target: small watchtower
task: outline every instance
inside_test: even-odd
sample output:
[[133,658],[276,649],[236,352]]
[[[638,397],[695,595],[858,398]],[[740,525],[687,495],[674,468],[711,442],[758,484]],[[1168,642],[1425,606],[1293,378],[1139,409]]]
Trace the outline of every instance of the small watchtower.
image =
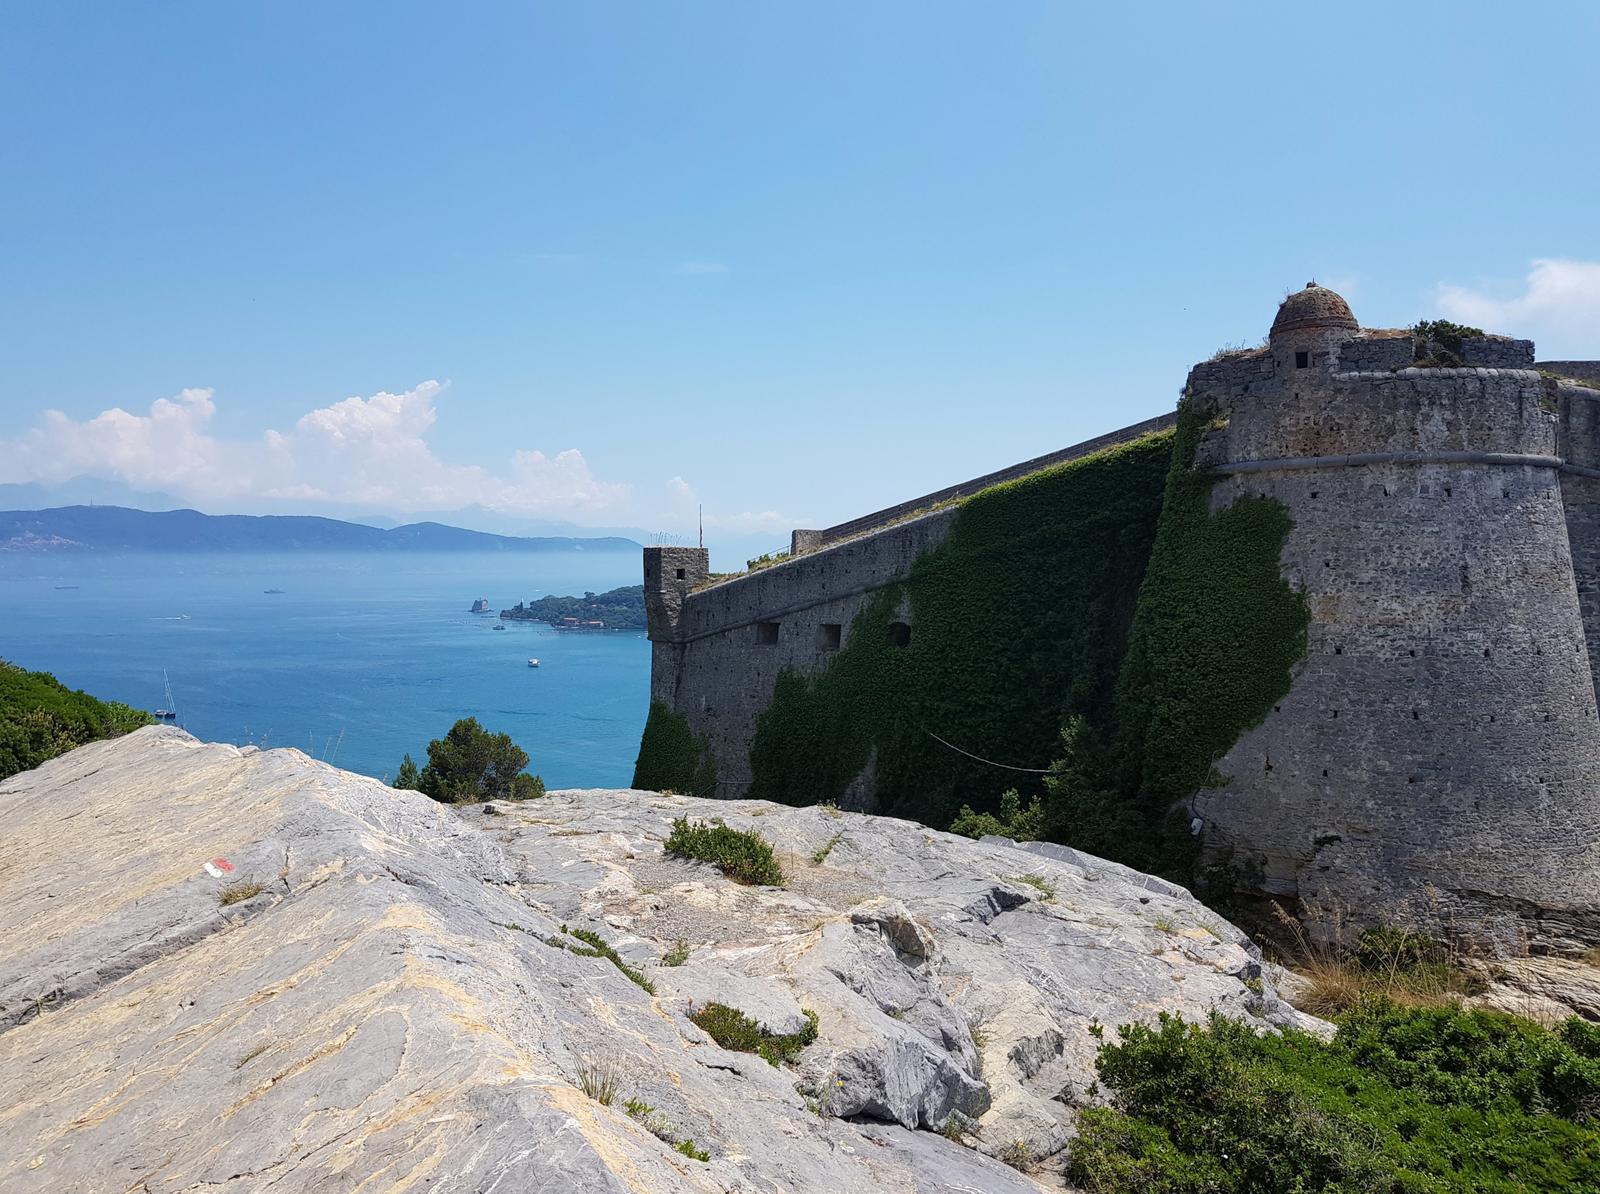
[[649,547],[643,548],[644,593],[647,616],[647,633],[650,640],[657,642],[669,642],[678,639],[684,601],[689,592],[709,578],[709,553],[704,547]]
[[1337,347],[1360,333],[1360,326],[1346,300],[1335,292],[1312,281],[1302,290],[1290,294],[1282,302],[1270,330],[1268,345],[1279,377],[1291,377],[1298,371],[1326,368],[1337,356]]

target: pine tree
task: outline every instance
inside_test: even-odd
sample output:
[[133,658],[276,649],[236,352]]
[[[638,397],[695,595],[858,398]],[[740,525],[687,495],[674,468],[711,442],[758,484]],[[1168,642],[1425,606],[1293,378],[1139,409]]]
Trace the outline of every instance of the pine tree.
[[404,757],[397,773],[393,787],[404,790],[416,790],[420,788],[420,771],[408,752]]

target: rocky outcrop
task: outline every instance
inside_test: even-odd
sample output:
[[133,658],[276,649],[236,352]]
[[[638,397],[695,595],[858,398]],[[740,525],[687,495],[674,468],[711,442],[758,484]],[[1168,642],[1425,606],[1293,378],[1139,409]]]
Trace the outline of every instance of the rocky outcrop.
[[[1093,1079],[1091,1025],[1214,1009],[1271,1024],[1293,1020],[1245,937],[1181,891],[1100,860],[963,840],[910,823],[837,812],[616,791],[560,792],[527,804],[450,808],[314,762],[298,752],[203,744],[170,727],[82,748],[0,786],[0,1073],[0,1187],[10,1191],[344,1190],[567,1191],[1031,1191],[1049,1185]],[[789,878],[785,888],[738,887],[710,866],[667,859],[661,844],[676,817],[721,816],[774,842]],[[688,1015],[711,1001],[733,1006],[776,1033],[801,1032],[814,1014],[818,1037],[786,1067],[718,1046]],[[561,929],[595,932],[655,993]]]

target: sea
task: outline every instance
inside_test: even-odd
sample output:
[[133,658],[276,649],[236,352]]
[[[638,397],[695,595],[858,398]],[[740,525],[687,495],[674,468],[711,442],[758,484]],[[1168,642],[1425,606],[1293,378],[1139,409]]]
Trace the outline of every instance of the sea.
[[466,715],[516,740],[550,788],[628,786],[648,705],[650,645],[642,631],[560,633],[541,623],[516,622],[468,611],[483,596],[494,612],[541,596],[598,592],[642,581],[639,553],[576,551],[545,553],[0,553],[0,657],[32,670],[49,671],[68,686],[150,710],[168,705],[167,685],[180,725],[201,739],[265,747],[296,747],[314,758],[378,778],[391,778],[407,752],[422,766],[429,743]]

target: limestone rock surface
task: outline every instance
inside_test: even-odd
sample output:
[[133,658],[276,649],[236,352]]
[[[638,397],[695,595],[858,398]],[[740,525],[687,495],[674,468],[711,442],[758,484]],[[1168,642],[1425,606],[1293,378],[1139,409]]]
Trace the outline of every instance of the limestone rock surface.
[[[0,786],[0,1185],[7,1192],[248,1190],[993,1192],[1057,1189],[1076,1109],[1090,1098],[1095,1043],[1088,1026],[1218,1010],[1273,1025],[1295,1022],[1247,938],[1181,891],[1091,856],[968,841],[901,821],[840,812],[618,791],[563,791],[529,803],[454,809],[315,762],[298,752],[203,744],[168,726],[82,748]],[[712,867],[663,855],[673,818],[721,818],[772,840],[789,879],[783,888],[738,887]],[[710,1001],[732,1005],[775,1032],[796,1031],[814,1012],[819,1035],[788,1067],[717,1046],[688,1016]],[[595,932],[656,989],[653,996],[562,928]],[[675,1150],[688,1140],[707,1162]]]

